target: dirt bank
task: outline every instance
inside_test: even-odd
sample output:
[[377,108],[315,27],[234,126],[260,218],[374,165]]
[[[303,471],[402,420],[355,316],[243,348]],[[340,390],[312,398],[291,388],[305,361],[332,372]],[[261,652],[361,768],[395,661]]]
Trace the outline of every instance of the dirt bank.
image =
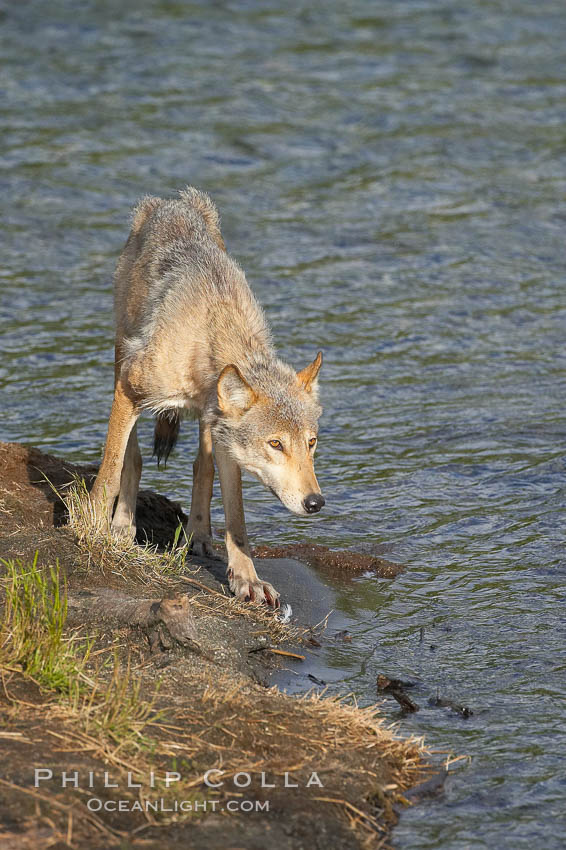
[[[297,630],[288,630],[270,611],[230,600],[218,563],[157,556],[140,549],[139,557],[79,542],[69,526],[61,497],[77,473],[90,483],[94,471],[16,444],[0,444],[0,557],[13,566],[0,565],[0,601],[26,581],[26,568],[35,558],[44,572],[58,561],[60,588],[66,588],[68,608],[61,645],[85,657],[68,680],[74,686],[49,686],[42,671],[24,675],[14,656],[18,618],[4,621],[0,654],[0,845],[4,848],[97,847],[296,848],[355,848],[381,845],[405,790],[423,777],[422,751],[417,743],[396,740],[373,713],[318,697],[293,698],[265,685],[279,658],[269,648],[304,653]],[[171,542],[183,513],[181,507],[150,491],[141,491],[138,507],[139,537],[164,546]],[[324,564],[325,552],[319,547],[314,551],[293,550],[293,556]],[[355,558],[354,567],[395,571],[394,566]],[[334,569],[347,567],[346,553],[328,553]],[[261,547],[260,557],[279,557],[291,554]],[[214,788],[202,779],[211,769]]]

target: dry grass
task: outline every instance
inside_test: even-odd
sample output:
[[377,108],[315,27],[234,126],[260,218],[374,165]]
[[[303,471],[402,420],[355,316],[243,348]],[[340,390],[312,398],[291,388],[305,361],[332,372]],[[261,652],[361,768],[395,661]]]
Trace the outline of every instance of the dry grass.
[[132,674],[129,656],[124,666],[115,651],[109,678],[102,675],[100,669],[96,671],[88,690],[83,689],[79,699],[74,702],[71,709],[78,717],[86,735],[104,739],[114,747],[119,746],[121,750],[134,751],[151,748],[151,742],[146,733],[147,727],[159,716],[155,709],[157,691],[148,699],[143,698],[141,692],[141,682]]
[[[11,564],[8,571],[7,596],[1,632],[3,636],[0,670],[4,691],[20,723],[27,714],[35,722],[41,716],[44,733],[68,753],[88,754],[98,772],[110,765],[120,773],[146,778],[152,770],[162,777],[167,770],[178,770],[183,778],[168,789],[162,785],[130,792],[121,787],[119,796],[143,799],[187,800],[226,799],[238,794],[230,780],[240,771],[254,777],[245,797],[266,798],[259,781],[263,771],[278,787],[266,793],[276,808],[295,807],[307,816],[312,807],[328,807],[373,845],[383,838],[393,802],[403,800],[402,793],[422,772],[423,745],[419,740],[400,740],[382,721],[375,706],[359,709],[354,703],[311,694],[299,699],[254,685],[237,674],[206,664],[192,673],[183,691],[175,677],[165,678],[161,690],[155,689],[154,672],[132,674],[129,659],[122,663],[113,647],[95,651],[93,641],[65,635],[66,599],[56,570],[41,571],[35,561],[33,565]],[[43,680],[42,687],[57,695],[32,704],[15,696],[12,684],[22,676],[38,681],[35,675],[43,657],[48,667],[53,664],[53,648],[60,648],[65,675],[63,687],[58,673]],[[150,810],[140,812],[141,825],[164,825],[195,818],[195,812],[154,813]],[[220,769],[225,786],[217,790],[204,787],[205,771]],[[303,784],[295,796],[281,786],[285,773]],[[315,770],[325,786],[305,790],[304,781]],[[30,639],[37,646],[33,667],[26,666],[27,651]],[[55,799],[55,810],[69,812],[69,807]],[[82,806],[74,810],[92,824]]]
[[287,642],[291,643],[300,642],[309,630],[291,623],[283,623],[275,612],[264,604],[244,602],[236,598],[217,591],[212,590],[191,596],[191,605],[223,618],[243,618],[252,621],[254,625],[259,625],[271,643],[276,644]]
[[77,476],[69,486],[63,500],[68,512],[70,526],[74,532],[80,547],[87,554],[89,567],[95,565],[103,573],[107,571],[124,579],[137,581],[143,584],[167,585],[170,579],[179,576],[186,568],[186,558],[191,544],[180,524],[172,545],[168,550],[160,552],[156,546],[148,543],[140,545],[126,535],[117,535],[112,533],[106,505],[96,507],[91,500],[84,480]]
[[[310,694],[300,699],[281,694],[276,688],[264,692],[260,699],[256,690],[244,690],[228,678],[205,674],[196,682],[197,702],[189,710],[179,710],[170,726],[162,724],[163,733],[173,732],[174,736],[160,740],[161,752],[172,754],[182,752],[193,768],[193,775],[183,781],[183,793],[201,787],[204,775],[198,770],[218,768],[226,785],[239,772],[250,773],[256,779],[247,790],[260,796],[259,778],[263,772],[276,784],[287,774],[301,784],[313,771],[320,775],[324,788],[300,789],[305,798],[302,804],[307,809],[317,802],[332,803],[349,823],[356,818],[361,829],[384,835],[383,820],[392,819],[392,804],[403,800],[403,791],[412,785],[424,771],[423,760],[425,753],[421,739],[398,739],[393,729],[386,726],[375,705],[361,710],[353,701]],[[284,806],[289,803],[289,793],[279,788],[268,793],[274,803]]]
[[[244,689],[230,677],[203,671],[192,683],[193,692],[189,706],[174,709],[163,694],[159,704],[162,712],[141,716],[139,741],[119,740],[95,724],[89,724],[81,714],[59,703],[45,706],[46,725],[62,720],[65,733],[50,733],[64,740],[66,752],[87,753],[124,775],[128,771],[136,777],[147,777],[151,771],[163,777],[166,770],[178,770],[183,778],[168,788],[158,778],[155,789],[143,788],[138,793],[140,800],[161,797],[168,801],[211,798],[225,800],[234,794],[233,777],[240,772],[253,777],[245,796],[271,799],[274,806],[306,808],[328,804],[354,828],[373,837],[385,835],[387,822],[393,819],[392,805],[404,801],[403,792],[422,776],[424,750],[420,739],[401,740],[382,721],[375,706],[363,709],[345,701],[310,695],[301,699],[284,696],[273,689],[259,696],[257,689]],[[171,814],[144,812],[146,823],[163,826],[194,818],[194,813],[175,812]],[[225,786],[217,790],[204,787],[204,773],[216,769]],[[285,774],[300,785],[301,799],[297,799],[283,787]],[[316,771],[324,786],[304,791],[306,779]],[[262,772],[278,787],[266,794],[259,785]],[[119,796],[129,796],[122,788]]]
[[84,480],[77,477],[69,487],[64,499],[69,517],[69,525],[73,530],[79,545],[87,557],[87,567],[117,576],[126,581],[167,590],[178,588],[179,581],[188,583],[202,591],[192,596],[191,603],[197,607],[226,618],[243,617],[261,625],[265,628],[271,641],[275,643],[300,640],[305,630],[282,622],[277,615],[265,605],[244,602],[207,586],[195,579],[200,568],[193,569],[186,563],[190,548],[190,541],[181,525],[177,529],[175,538],[170,548],[162,552],[148,543],[141,545],[125,536],[113,536],[106,508],[96,510],[89,498]]

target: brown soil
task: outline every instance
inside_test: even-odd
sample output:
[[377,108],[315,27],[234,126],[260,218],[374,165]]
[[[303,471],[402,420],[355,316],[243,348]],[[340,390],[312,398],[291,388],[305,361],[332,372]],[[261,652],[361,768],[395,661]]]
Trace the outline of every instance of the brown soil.
[[[0,667],[0,847],[5,848],[163,848],[326,848],[381,847],[404,791],[423,777],[423,751],[417,742],[399,740],[382,727],[374,712],[315,697],[295,698],[265,686],[276,660],[270,653],[249,651],[276,640],[282,630],[272,629],[264,611],[225,600],[223,586],[203,565],[191,561],[179,575],[165,577],[151,588],[137,573],[102,566],[78,545],[66,521],[66,511],[59,495],[78,473],[91,482],[95,468],[80,467],[18,444],[0,444],[0,557],[31,561],[36,551],[42,567],[58,563],[66,579],[69,599],[69,627],[83,627],[95,640],[93,657],[116,651],[126,677],[128,664],[144,698],[155,702],[143,733],[147,740],[141,749],[128,749],[86,729],[83,716],[55,693],[46,691],[17,671]],[[104,602],[113,589],[133,610],[138,599],[145,614],[158,611],[164,597],[175,597],[176,610],[190,608],[192,640],[154,639],[140,618],[129,624],[107,614]],[[163,546],[170,542],[182,513],[180,506],[148,490],[140,494],[137,521],[140,535]],[[285,547],[285,553],[317,565],[330,559],[335,568],[346,568],[348,559],[360,569],[378,569],[375,557],[329,552],[320,547]],[[131,811],[134,802],[162,798],[170,809],[181,801],[199,802],[201,809],[188,814]],[[90,811],[87,802],[94,798],[104,801],[124,800],[129,811]],[[150,770],[160,781],[167,770],[180,772],[181,780],[168,789],[150,787]],[[245,801],[269,801],[269,811],[242,813],[227,808]],[[223,771],[224,784],[214,789],[205,786],[202,775],[212,768]],[[54,778],[34,787],[34,768],[50,768]],[[77,770],[79,787],[61,787],[62,775]],[[237,772],[251,777],[249,788],[233,784]],[[128,769],[143,788],[128,788]],[[260,548],[260,557],[281,557],[279,552]],[[322,785],[305,786],[314,771]],[[104,787],[104,771],[119,788]],[[0,562],[0,605],[3,599],[2,566]]]
[[278,546],[268,546],[262,545],[255,548],[254,555],[259,558],[294,558],[326,572],[343,574],[347,573],[372,572],[377,576],[383,578],[394,578],[403,570],[403,566],[386,560],[379,557],[351,551],[333,550],[321,545],[301,543]]

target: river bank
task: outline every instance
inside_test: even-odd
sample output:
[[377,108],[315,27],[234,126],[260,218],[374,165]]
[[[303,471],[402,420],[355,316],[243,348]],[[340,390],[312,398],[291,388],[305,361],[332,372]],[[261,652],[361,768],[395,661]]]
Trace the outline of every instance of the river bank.
[[[325,637],[305,613],[320,614],[325,601],[309,599],[308,569],[298,560],[289,562],[284,551],[260,550],[269,560],[258,559],[258,571],[279,569],[279,585],[290,563],[293,584],[304,570],[306,588],[298,604],[304,622],[286,625],[265,609],[237,603],[225,591],[220,564],[139,548],[135,556],[79,541],[68,524],[63,496],[78,475],[91,482],[94,467],[78,467],[20,444],[0,444],[0,545],[2,602],[29,591],[29,575],[53,591],[54,581],[67,602],[60,646],[73,650],[72,688],[54,687],[9,656],[18,622],[5,616],[2,637],[2,686],[0,690],[0,737],[2,744],[0,835],[4,847],[90,846],[205,847],[246,846],[352,848],[381,845],[407,789],[427,777],[421,742],[396,738],[373,711],[316,695],[295,698],[268,685],[282,657],[269,649],[302,654]],[[165,548],[172,540],[182,512],[180,506],[148,490],[140,494],[138,525],[147,538]],[[324,558],[320,549],[310,557]],[[344,552],[337,562],[344,569]]]

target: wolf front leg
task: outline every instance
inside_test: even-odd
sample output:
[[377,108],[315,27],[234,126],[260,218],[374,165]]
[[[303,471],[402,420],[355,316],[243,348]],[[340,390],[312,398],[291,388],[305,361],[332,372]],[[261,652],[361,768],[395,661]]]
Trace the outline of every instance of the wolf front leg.
[[130,433],[125,453],[121,475],[119,495],[112,521],[112,528],[118,533],[123,533],[134,539],[136,531],[136,526],[135,522],[137,497],[142,469],[142,459],[137,436],[137,427],[135,423]]
[[190,545],[193,552],[198,555],[219,559],[212,545],[210,507],[212,497],[214,476],[214,468],[212,439],[209,427],[199,422],[199,448],[196,460],[193,465],[193,483],[190,514],[186,529],[187,533],[190,537]]
[[261,580],[257,575],[251,556],[244,516],[240,467],[223,446],[215,445],[215,451],[226,521],[226,545],[228,556],[228,575],[230,588],[237,598],[253,601],[265,601],[274,607],[279,607],[279,594],[270,583]]
[[[114,397],[108,427],[108,431],[102,463],[90,495],[91,501],[97,510],[105,510],[108,520],[111,520],[115,500],[119,493],[124,459],[130,436],[139,414],[138,410],[130,394],[127,393],[122,383],[118,382],[115,388]],[[120,532],[124,531],[122,526],[113,529]],[[129,526],[127,533],[131,535],[133,526]]]

